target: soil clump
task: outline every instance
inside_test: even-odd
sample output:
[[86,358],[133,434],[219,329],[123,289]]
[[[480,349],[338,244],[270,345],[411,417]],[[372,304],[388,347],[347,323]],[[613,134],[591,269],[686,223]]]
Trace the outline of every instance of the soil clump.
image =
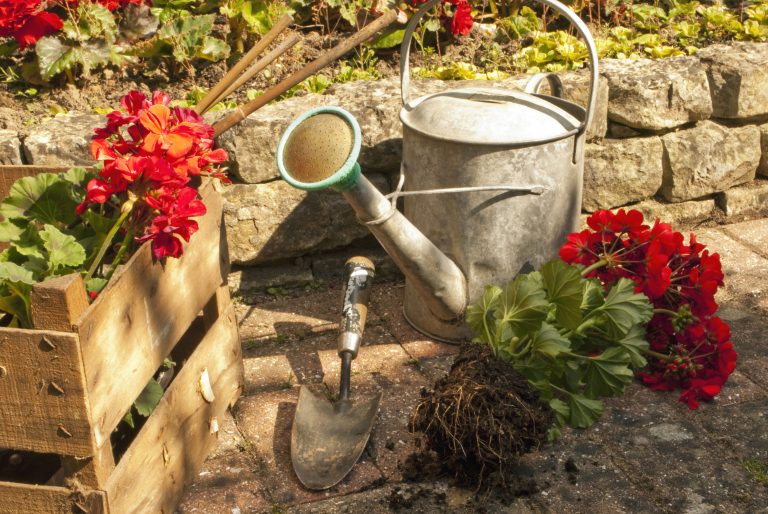
[[432,391],[422,391],[422,399],[412,412],[409,427],[411,431],[421,433],[417,443],[419,451],[409,456],[402,466],[405,479],[417,480],[450,474],[458,485],[481,491],[497,489],[513,497],[530,494],[539,490],[534,477],[519,465],[519,456],[538,448],[546,441],[547,433],[555,418],[549,406],[539,398],[538,393],[512,365],[493,356],[488,346],[467,343],[462,348],[447,376],[437,381]]

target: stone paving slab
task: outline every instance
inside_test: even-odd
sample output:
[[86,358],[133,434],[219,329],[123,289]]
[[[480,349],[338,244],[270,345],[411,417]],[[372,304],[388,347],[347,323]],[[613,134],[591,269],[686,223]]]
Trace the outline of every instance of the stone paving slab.
[[339,361],[335,351],[340,289],[333,283],[323,290],[262,297],[255,305],[238,304],[246,373],[245,393],[233,410],[233,416],[222,421],[218,447],[186,494],[177,512],[186,513],[387,513],[391,512],[456,513],[486,512],[515,513],[741,513],[768,512],[768,359],[768,219],[697,230],[697,238],[722,257],[726,285],[719,296],[720,314],[730,325],[740,362],[719,397],[692,412],[678,400],[678,393],[655,393],[636,383],[629,386],[624,396],[606,400],[604,417],[589,430],[565,430],[561,439],[523,457],[514,472],[535,484],[531,494],[507,502],[495,496],[480,496],[442,480],[414,483],[403,482],[402,462],[415,449],[415,438],[407,429],[408,418],[422,391],[447,372],[459,347],[428,339],[409,326],[402,315],[403,281],[376,283],[371,295],[369,320],[359,357],[353,364],[353,396],[384,392],[381,408],[366,451],[350,475],[329,491],[309,492],[297,482],[290,463],[289,433],[300,385],[331,394],[338,389]]

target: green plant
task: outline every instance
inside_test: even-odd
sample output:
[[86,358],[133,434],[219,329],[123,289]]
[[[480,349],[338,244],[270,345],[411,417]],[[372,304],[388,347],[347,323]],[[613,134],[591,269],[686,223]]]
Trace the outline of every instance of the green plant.
[[557,259],[544,265],[540,271],[518,276],[504,288],[487,286],[481,299],[467,309],[467,320],[475,335],[475,341],[489,345],[497,357],[510,362],[536,387],[555,412],[559,425],[568,424],[575,427],[587,427],[594,423],[602,413],[603,405],[599,398],[621,394],[634,375],[633,371],[647,364],[643,352],[648,348],[643,325],[652,317],[652,306],[645,295],[634,292],[634,282],[622,278],[606,293],[598,280],[582,278],[583,268]]
[[360,80],[374,80],[380,78],[380,74],[376,69],[377,58],[374,51],[365,44],[355,49],[355,57],[350,61],[339,61],[340,68],[338,73],[335,78],[335,82],[342,83]]
[[[0,205],[0,215],[5,218],[0,224],[0,241],[10,244],[0,255],[0,309],[5,313],[7,326],[32,328],[30,297],[32,286],[46,279],[77,271],[93,260],[110,227],[109,220],[91,212],[84,220],[79,220],[75,213],[75,208],[84,196],[84,184],[93,176],[80,167],[64,173],[56,174],[44,173],[31,177],[23,177],[13,184],[8,196]],[[86,283],[90,291],[97,292],[105,284],[101,281],[91,280]]]
[[125,48],[117,43],[117,25],[114,17],[108,9],[97,3],[81,2],[76,8],[69,10],[69,17],[64,21],[61,33],[44,37],[37,41],[35,46],[40,76],[47,81],[61,73],[66,73],[70,82],[74,82],[74,72],[77,68],[83,75],[88,76],[92,69],[109,64],[119,65],[126,62]]

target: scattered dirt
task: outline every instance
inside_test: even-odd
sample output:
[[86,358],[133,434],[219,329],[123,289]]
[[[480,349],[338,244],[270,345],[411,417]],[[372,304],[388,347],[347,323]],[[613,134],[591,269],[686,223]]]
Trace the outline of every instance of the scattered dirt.
[[414,479],[449,471],[460,485],[482,490],[498,487],[514,496],[529,494],[537,490],[535,480],[517,468],[520,455],[538,448],[544,442],[548,430],[554,421],[553,413],[524,378],[507,363],[494,358],[487,346],[471,344],[463,347],[448,375],[436,383],[433,391],[424,391],[422,400],[413,411],[410,422],[410,430],[422,433],[420,443],[421,451],[410,456],[403,466],[406,478]]

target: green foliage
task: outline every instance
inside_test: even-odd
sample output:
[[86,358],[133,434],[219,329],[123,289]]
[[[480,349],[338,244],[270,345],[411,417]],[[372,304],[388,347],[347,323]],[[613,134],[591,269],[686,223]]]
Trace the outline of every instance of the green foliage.
[[39,40],[35,47],[41,77],[47,81],[62,73],[66,73],[71,76],[72,72],[78,68],[87,77],[92,69],[109,64],[120,64],[124,62],[123,48],[116,44],[117,34],[117,25],[111,12],[97,3],[81,2],[71,17],[65,20],[62,30],[59,34],[44,37]]
[[186,66],[188,70],[193,71],[190,64],[194,58],[216,61],[226,58],[229,54],[229,47],[225,41],[209,35],[212,30],[215,19],[215,14],[199,15],[190,15],[184,11],[170,11],[160,18],[165,21],[158,31],[151,46],[139,48],[139,55],[146,57],[156,57],[171,54],[175,61]]
[[341,83],[363,80],[374,80],[380,78],[380,74],[376,69],[377,58],[374,51],[365,44],[355,50],[355,57],[350,61],[339,61],[339,71],[335,79],[336,82]]
[[645,295],[634,293],[634,282],[623,278],[606,294],[597,280],[581,278],[582,267],[569,265],[558,259],[545,264],[540,271],[518,276],[503,289],[496,286],[487,286],[481,299],[467,309],[467,321],[474,333],[476,342],[488,344],[496,356],[512,363],[539,391],[555,412],[559,425],[567,424],[580,428],[588,427],[598,419],[602,411],[601,397],[619,395],[634,376],[634,371],[646,364],[643,354],[649,347],[644,338],[644,325],[652,317],[652,307]]
[[[95,254],[109,227],[93,216],[92,223],[80,223],[73,210],[82,199],[85,183],[92,177],[82,169],[74,169],[62,174],[43,173],[32,177],[23,177],[13,184],[7,197],[0,205],[0,214],[5,218],[0,224],[0,240],[10,246],[0,254],[0,309],[10,316],[8,324],[31,329],[30,301],[29,296],[33,284],[50,278],[78,271]],[[104,286],[95,282],[89,285],[100,288]]]

